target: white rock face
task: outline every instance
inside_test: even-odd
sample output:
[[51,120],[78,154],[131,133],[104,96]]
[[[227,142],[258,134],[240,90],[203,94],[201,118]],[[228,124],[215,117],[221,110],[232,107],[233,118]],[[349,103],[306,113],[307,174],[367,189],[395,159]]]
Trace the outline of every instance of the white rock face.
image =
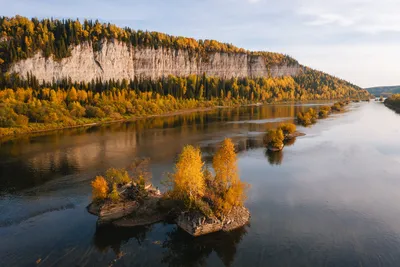
[[265,77],[292,76],[298,74],[302,68],[298,65],[292,66],[272,66],[268,69],[264,61],[263,57],[244,54],[216,53],[209,53],[206,59],[201,57],[197,54],[191,55],[188,51],[168,49],[139,48],[129,47],[123,43],[104,40],[99,51],[94,51],[91,45],[87,43],[72,48],[71,56],[58,61],[51,58],[46,59],[41,53],[37,53],[34,57],[14,63],[10,68],[10,72],[19,73],[22,77],[26,77],[27,73],[32,73],[40,81],[50,82],[54,80],[57,81],[64,78],[69,78],[73,81],[86,82],[99,78],[103,81],[111,79],[117,80],[139,78],[156,78],[165,77],[171,74],[177,76],[186,76],[190,74],[202,75],[204,73],[208,76],[217,76],[222,78],[243,77]]

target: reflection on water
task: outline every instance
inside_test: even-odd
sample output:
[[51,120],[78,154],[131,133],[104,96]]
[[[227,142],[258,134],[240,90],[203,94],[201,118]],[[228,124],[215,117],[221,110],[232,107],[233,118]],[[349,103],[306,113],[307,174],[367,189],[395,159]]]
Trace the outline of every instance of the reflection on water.
[[[265,131],[277,127],[281,121],[293,122],[296,112],[309,107],[297,105],[277,105],[216,110],[212,112],[190,114],[70,130],[6,140],[0,143],[0,266],[34,266],[40,258],[40,266],[172,266],[336,266],[342,267],[363,266],[400,266],[400,179],[400,142],[397,142],[400,132],[400,116],[378,103],[351,103],[349,112],[332,116],[308,128],[299,128],[307,134],[286,145],[283,152],[267,153],[261,138]],[[201,147],[206,163],[210,164],[217,145],[225,137],[232,137],[237,149],[240,174],[243,180],[251,185],[246,204],[252,213],[251,226],[231,233],[220,233],[193,239],[173,225],[160,223],[147,227],[130,229],[96,228],[96,217],[87,213],[85,207],[90,201],[90,180],[110,167],[126,167],[137,157],[150,157],[154,184],[159,185],[163,173],[172,170],[176,157],[186,143]]]
[[205,266],[207,262],[207,258],[214,252],[225,266],[232,266],[237,251],[237,247],[247,232],[247,226],[228,233],[224,232],[220,232],[210,235],[203,236],[196,238],[189,235],[185,232],[177,228],[167,234],[167,238],[162,245],[166,250],[163,254],[162,262],[172,267],[181,266]]
[[[156,117],[124,123],[108,124],[96,127],[71,129],[33,136],[25,136],[0,143],[0,192],[12,192],[40,185],[54,179],[92,170],[104,171],[104,166],[118,165],[124,167],[129,164],[131,159],[142,155],[150,157],[152,161],[161,162],[170,162],[179,152],[182,146],[187,143],[203,143],[207,146],[213,146],[227,136],[238,139],[240,149],[246,149],[254,147],[252,137],[278,125],[282,121],[293,122],[296,113],[306,107],[289,105],[221,109],[208,112],[198,112],[168,117]],[[125,159],[121,160],[122,155]]]
[[131,228],[119,228],[111,226],[104,226],[96,228],[95,234],[93,238],[93,242],[95,246],[99,252],[107,252],[108,249],[111,248],[117,257],[122,255],[121,246],[125,245],[129,240],[133,239],[140,245],[145,242],[147,233],[151,231],[153,227],[151,226],[143,226]]
[[[284,152],[285,148],[281,151],[270,151],[267,149],[265,149],[265,155],[267,158],[270,165],[281,165],[284,157]],[[295,137],[284,141],[285,147],[289,147],[294,145],[296,141],[297,138]]]
[[[191,236],[182,230],[174,226],[162,236],[160,240],[149,240],[148,234],[154,230],[152,226],[129,228],[120,228],[109,226],[104,226],[97,229],[93,238],[93,242],[97,250],[101,253],[107,253],[111,249],[115,257],[114,261],[128,256],[130,251],[135,245],[140,246],[146,246],[146,242],[162,248],[161,263],[171,267],[182,266],[204,266],[212,253],[216,254],[224,266],[232,266],[237,250],[238,245],[246,234],[249,225],[228,233],[221,232],[196,238]],[[152,253],[152,248],[149,249],[148,253]],[[124,245],[128,248],[123,249]]]
[[267,149],[265,149],[265,156],[267,157],[269,164],[274,165],[281,165],[282,163],[284,152],[282,151],[278,151],[276,152],[270,151]]

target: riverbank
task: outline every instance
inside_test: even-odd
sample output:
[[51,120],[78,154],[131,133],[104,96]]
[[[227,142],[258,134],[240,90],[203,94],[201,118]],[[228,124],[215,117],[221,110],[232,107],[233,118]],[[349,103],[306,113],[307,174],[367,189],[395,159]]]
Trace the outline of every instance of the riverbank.
[[[396,113],[400,113],[400,106],[398,106],[389,102],[392,102],[389,100],[388,99],[390,98],[386,99],[383,103],[386,107],[396,112]],[[394,103],[398,104],[398,101],[393,101]]]
[[0,126],[0,141],[6,141],[6,140],[25,135],[38,134],[67,129],[84,128],[109,124],[135,121],[152,118],[173,116],[193,113],[198,112],[206,112],[221,109],[233,108],[238,107],[255,106],[268,105],[300,104],[314,103],[317,101],[330,101],[328,100],[316,100],[314,101],[292,101],[270,102],[260,102],[245,104],[219,105],[205,107],[191,108],[165,112],[166,113],[138,116],[127,116],[123,118],[115,119],[109,117],[101,119],[95,118],[83,118],[74,122],[74,125],[67,125],[60,123],[30,123],[26,126],[19,127],[1,128]]
[[94,119],[84,119],[82,123],[77,122],[77,125],[61,125],[58,123],[31,123],[25,127],[0,128],[0,141],[4,141],[4,138],[11,137],[17,137],[22,135],[31,134],[36,134],[49,132],[54,131],[67,129],[82,128],[97,126],[109,124],[134,121],[151,118],[160,117],[164,117],[180,115],[198,112],[205,112],[214,110],[218,108],[231,108],[228,106],[220,106],[216,107],[208,107],[202,108],[186,109],[168,112],[160,114],[150,115],[141,116],[129,117],[122,119],[116,119],[106,118],[98,120]]

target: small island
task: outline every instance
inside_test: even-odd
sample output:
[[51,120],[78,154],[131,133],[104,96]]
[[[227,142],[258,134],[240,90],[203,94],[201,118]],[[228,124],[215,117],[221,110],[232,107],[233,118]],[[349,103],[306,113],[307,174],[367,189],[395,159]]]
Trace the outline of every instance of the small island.
[[385,106],[393,110],[398,113],[400,113],[400,94],[393,94],[387,98],[383,101],[383,99],[382,96],[379,100],[379,101],[384,103]]
[[163,194],[150,183],[151,176],[148,170],[149,163],[148,159],[137,160],[130,166],[129,171],[122,169],[109,169],[104,176],[97,176],[92,183],[92,191],[93,202],[87,207],[88,211],[98,217],[98,224],[112,224],[122,227],[131,227],[150,224],[166,220],[173,220],[179,227],[193,236],[198,236],[219,231],[230,231],[246,225],[250,218],[250,212],[244,206],[248,184],[241,181],[238,172],[236,155],[234,145],[230,139],[225,139],[214,156],[212,165],[215,175],[204,165],[200,149],[189,145],[184,147],[175,166],[175,172],[170,174],[165,182],[169,189]]
[[334,103],[332,106],[322,106],[320,107],[318,112],[314,109],[313,108],[309,108],[306,112],[299,112],[297,115],[297,123],[305,127],[309,126],[316,123],[318,119],[322,119],[326,118],[331,114],[337,112],[342,112],[344,107],[350,103],[349,101],[342,101]]
[[[295,138],[300,136],[304,136],[305,134],[297,131],[295,124],[291,123],[282,123],[277,127],[279,128],[268,130],[263,139],[264,144],[269,152],[277,152],[282,151],[285,145],[293,142]],[[322,119],[326,118],[331,114],[335,112],[339,112],[343,111],[344,106],[349,104],[349,101],[335,102],[332,106],[321,106],[317,112],[315,109],[311,108],[304,112],[299,112],[297,115],[297,123],[305,127],[309,126],[316,123],[318,119]]]
[[286,144],[292,142],[296,137],[300,136],[304,136],[305,134],[297,131],[296,129],[296,125],[292,123],[283,123],[279,125],[277,129],[273,129],[268,131],[265,135],[263,140],[265,145],[269,151],[273,152],[277,152],[282,150]]

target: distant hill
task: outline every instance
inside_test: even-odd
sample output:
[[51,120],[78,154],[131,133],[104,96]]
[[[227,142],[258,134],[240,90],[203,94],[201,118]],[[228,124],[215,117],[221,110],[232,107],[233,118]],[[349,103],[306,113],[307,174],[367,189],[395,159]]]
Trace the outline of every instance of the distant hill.
[[385,86],[366,88],[366,89],[368,92],[376,96],[386,96],[394,94],[400,93],[400,85],[396,85],[398,86]]

